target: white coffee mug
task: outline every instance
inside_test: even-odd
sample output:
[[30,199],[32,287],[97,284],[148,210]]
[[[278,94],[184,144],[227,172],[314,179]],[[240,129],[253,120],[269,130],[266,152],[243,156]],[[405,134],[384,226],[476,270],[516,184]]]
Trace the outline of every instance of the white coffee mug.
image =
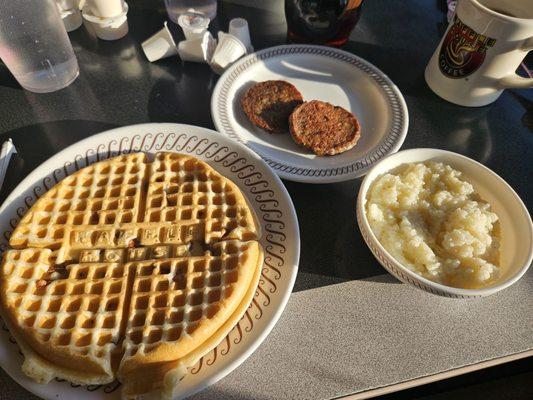
[[425,79],[430,88],[441,97],[451,102],[465,106],[482,106],[494,102],[501,94],[505,88],[533,88],[533,79],[520,77],[515,72],[529,51],[533,49],[533,0],[459,0],[455,14],[445,34],[425,70]]

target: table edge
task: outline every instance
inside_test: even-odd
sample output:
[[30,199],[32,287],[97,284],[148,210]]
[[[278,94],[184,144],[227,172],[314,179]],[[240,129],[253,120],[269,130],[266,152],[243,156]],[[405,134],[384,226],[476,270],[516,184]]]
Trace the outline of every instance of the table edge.
[[468,373],[514,361],[533,356],[533,349],[476,363],[426,376],[385,386],[335,398],[337,400],[363,400],[412,388],[454,377]]

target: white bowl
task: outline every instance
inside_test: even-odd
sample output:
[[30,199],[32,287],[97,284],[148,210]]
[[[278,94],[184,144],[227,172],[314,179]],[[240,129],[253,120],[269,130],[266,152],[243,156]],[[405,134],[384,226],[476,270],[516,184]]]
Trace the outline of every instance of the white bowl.
[[[436,149],[422,148],[401,151],[384,159],[373,167],[362,182],[357,201],[357,219],[363,238],[381,265],[397,278],[402,281],[434,294],[454,298],[470,298],[491,295],[511,285],[523,276],[529,267],[533,259],[533,225],[527,209],[514,190],[499,176],[478,162],[456,153]],[[500,260],[502,275],[489,286],[478,289],[465,289],[452,287],[437,283],[423,277],[408,269],[391,256],[380,243],[372,231],[368,222],[365,210],[368,189],[376,178],[405,163],[425,162],[434,161],[442,162],[462,172],[464,177],[469,181],[484,200],[490,203],[493,210],[500,218],[501,235]]]

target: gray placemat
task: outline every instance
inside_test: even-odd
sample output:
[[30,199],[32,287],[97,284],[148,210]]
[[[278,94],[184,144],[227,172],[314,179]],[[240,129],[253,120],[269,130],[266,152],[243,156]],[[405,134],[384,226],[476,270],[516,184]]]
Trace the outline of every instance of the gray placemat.
[[[278,324],[257,351],[235,371],[217,384],[191,398],[196,400],[217,398],[232,399],[328,399],[398,383],[533,349],[533,269],[513,286],[495,295],[483,299],[465,300],[441,298],[400,283],[389,275],[382,275],[372,278],[335,284],[335,279],[302,273],[299,277],[300,289],[316,286],[321,283],[330,285],[299,292],[293,294]],[[2,371],[0,375],[0,399],[31,399],[35,398],[15,383]]]
[[533,349],[533,270],[513,286],[497,294],[482,299],[464,300],[441,298],[400,283],[389,275],[385,275],[323,287],[293,294],[285,311],[276,327],[260,348],[240,367],[219,383],[193,397],[194,400],[220,398],[229,399],[328,399],[390,385],[512,354]]

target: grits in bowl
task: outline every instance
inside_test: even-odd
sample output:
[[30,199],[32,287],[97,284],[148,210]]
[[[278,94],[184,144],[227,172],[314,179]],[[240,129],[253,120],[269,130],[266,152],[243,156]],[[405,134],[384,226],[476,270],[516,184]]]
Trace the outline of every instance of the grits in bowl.
[[404,164],[395,169],[376,178],[368,189],[366,205],[366,215],[371,229],[381,244],[397,261],[410,270],[432,281],[457,288],[474,289],[490,285],[500,274],[500,228],[498,215],[492,211],[491,206],[478,195],[471,184],[462,177],[462,173],[441,162],[425,162]]

